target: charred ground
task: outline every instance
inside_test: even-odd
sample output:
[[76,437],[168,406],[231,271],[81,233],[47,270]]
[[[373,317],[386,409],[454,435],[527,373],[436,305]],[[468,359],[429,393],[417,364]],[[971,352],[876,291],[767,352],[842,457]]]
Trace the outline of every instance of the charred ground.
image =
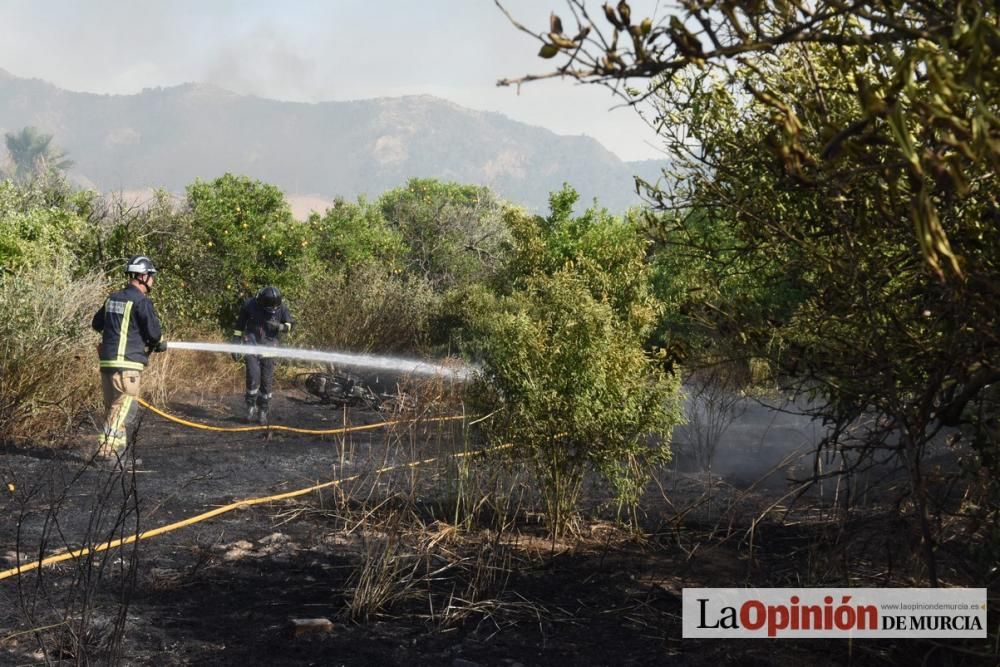
[[[811,521],[760,520],[749,534],[748,521],[784,492],[786,468],[763,482],[666,471],[645,502],[642,535],[619,528],[601,487],[588,489],[588,511],[571,540],[551,541],[536,512],[537,504],[528,478],[486,460],[467,467],[440,461],[373,475],[377,468],[446,455],[470,446],[460,427],[433,422],[331,437],[275,432],[221,433],[192,429],[144,412],[136,450],[142,462],[125,472],[90,468],[79,444],[62,449],[8,449],[1,458],[7,489],[2,530],[4,568],[72,547],[171,523],[237,500],[281,493],[333,479],[362,475],[349,483],[292,499],[238,509],[161,536],[0,581],[0,664],[199,664],[491,664],[872,665],[911,664],[930,654],[935,664],[973,664],[976,658],[918,642],[750,642],[681,640],[681,590],[693,586],[792,585],[808,576],[834,582],[845,566],[866,574],[865,563],[837,563],[842,547],[821,512]],[[312,402],[291,391],[276,397],[274,423],[316,429],[380,421],[371,410],[341,410]],[[215,401],[174,401],[169,410],[195,422],[241,427],[239,396],[218,396]],[[291,619],[332,619],[333,632],[293,636]]]

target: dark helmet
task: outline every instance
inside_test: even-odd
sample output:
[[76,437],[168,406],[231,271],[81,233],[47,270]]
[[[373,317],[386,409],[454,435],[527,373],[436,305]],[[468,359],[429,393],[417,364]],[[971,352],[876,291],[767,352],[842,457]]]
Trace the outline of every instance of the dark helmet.
[[148,257],[141,255],[130,258],[126,265],[125,272],[130,275],[155,275],[157,271],[152,261]]
[[271,310],[278,308],[282,303],[282,296],[280,290],[273,286],[266,286],[259,291],[256,296],[257,303],[262,307],[266,309]]

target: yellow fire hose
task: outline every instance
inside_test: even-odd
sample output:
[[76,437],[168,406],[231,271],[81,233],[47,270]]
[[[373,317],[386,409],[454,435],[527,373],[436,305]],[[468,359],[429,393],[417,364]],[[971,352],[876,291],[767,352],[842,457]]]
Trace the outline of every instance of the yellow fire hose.
[[221,427],[195,423],[169,414],[151,405],[140,398],[136,398],[138,403],[152,412],[170,421],[197,429],[219,432],[283,431],[303,434],[320,435],[329,435],[368,430],[417,421],[445,421],[461,419],[463,416],[456,416],[425,418],[418,418],[381,422],[374,424],[328,429],[307,429],[278,425],[245,426],[241,427]]
[[[240,508],[292,498],[359,479],[366,473],[359,473],[351,476],[318,484],[297,490],[269,496],[240,500],[181,521],[89,547],[71,550],[12,568],[0,572],[0,580],[22,574],[49,565],[126,545],[173,531]],[[461,416],[439,417],[424,419],[397,420],[368,425],[328,430],[297,429],[290,427],[271,426],[227,428],[197,424],[166,413],[137,398],[140,404],[166,419],[189,426],[206,430],[236,432],[270,429],[277,429],[310,434],[330,434],[378,428],[400,423],[420,421],[443,421],[461,419]],[[424,465],[437,461],[436,457],[414,462],[384,467],[373,472],[377,474]],[[504,445],[490,449],[452,454],[447,458],[459,458],[507,448],[511,445]]]

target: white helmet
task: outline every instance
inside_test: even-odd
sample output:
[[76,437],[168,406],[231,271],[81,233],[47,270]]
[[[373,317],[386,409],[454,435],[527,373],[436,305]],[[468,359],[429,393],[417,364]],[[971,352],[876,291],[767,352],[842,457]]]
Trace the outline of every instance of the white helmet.
[[127,263],[125,273],[132,275],[155,275],[157,271],[153,263],[147,256],[133,256]]

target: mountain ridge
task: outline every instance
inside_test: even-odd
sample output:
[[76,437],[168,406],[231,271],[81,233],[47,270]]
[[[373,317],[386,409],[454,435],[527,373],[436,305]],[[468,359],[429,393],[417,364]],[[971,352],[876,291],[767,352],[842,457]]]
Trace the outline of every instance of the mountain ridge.
[[624,162],[590,136],[559,135],[547,129],[514,120],[500,113],[472,109],[429,95],[314,102],[282,101],[235,93],[215,85],[194,82],[144,89],[136,94],[116,95],[69,91],[39,79],[22,79],[0,69],[0,132],[11,132],[30,125],[50,134],[75,163],[71,173],[80,182],[105,191],[136,190],[159,186],[178,193],[197,178],[212,179],[226,172],[245,174],[278,186],[291,195],[304,194],[329,198],[377,195],[416,176],[487,185],[503,197],[534,210],[545,211],[549,193],[569,181],[587,204],[593,199],[615,212],[638,203],[631,172],[650,178],[658,167],[656,161]]

